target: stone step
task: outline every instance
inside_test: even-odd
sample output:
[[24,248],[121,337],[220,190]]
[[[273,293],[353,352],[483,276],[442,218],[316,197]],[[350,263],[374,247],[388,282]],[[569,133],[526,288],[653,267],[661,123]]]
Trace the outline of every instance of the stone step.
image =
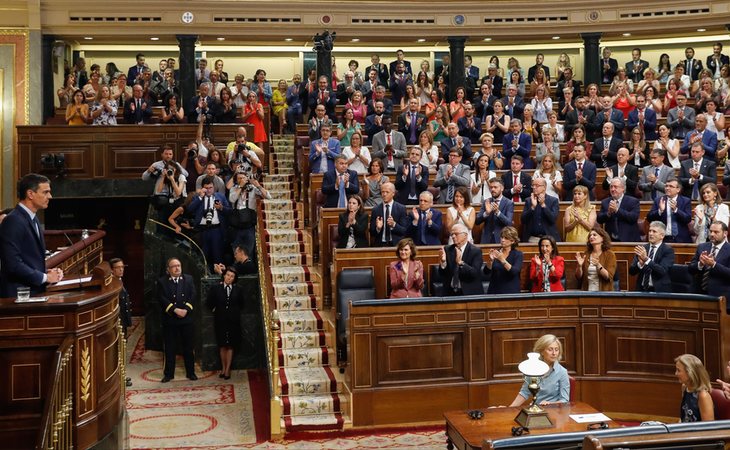
[[335,354],[333,349],[329,349],[325,347],[313,347],[309,348],[304,348],[282,349],[278,349],[279,367],[319,367],[329,365],[330,361],[335,362]]

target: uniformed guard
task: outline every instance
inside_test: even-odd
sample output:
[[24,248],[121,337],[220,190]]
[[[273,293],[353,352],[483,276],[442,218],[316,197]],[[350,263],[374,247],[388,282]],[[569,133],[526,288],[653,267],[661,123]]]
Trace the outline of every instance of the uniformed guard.
[[[125,268],[125,264],[121,258],[113,258],[109,261],[113,276],[117,277],[122,285],[122,289],[119,295],[119,308],[121,324],[126,346],[126,344],[128,337],[128,327],[132,326],[131,304],[128,292],[124,286],[122,278],[123,278]],[[126,377],[126,386],[128,387],[132,386],[132,381],[130,377]]]
[[182,266],[180,260],[176,258],[170,258],[167,262],[167,275],[158,280],[159,300],[163,311],[162,318],[164,350],[164,370],[161,382],[166,383],[174,378],[175,370],[176,344],[179,335],[182,342],[182,350],[187,378],[193,381],[197,380],[194,369],[194,357],[193,346],[194,326],[192,315],[195,296],[195,288],[192,277],[186,274],[182,274]]

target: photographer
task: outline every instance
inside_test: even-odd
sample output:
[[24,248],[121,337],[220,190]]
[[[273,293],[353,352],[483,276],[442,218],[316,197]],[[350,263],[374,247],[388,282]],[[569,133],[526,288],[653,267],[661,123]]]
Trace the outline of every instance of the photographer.
[[240,127],[237,129],[236,140],[229,143],[226,150],[226,158],[229,163],[235,159],[239,160],[244,166],[248,163],[249,165],[258,169],[262,169],[262,165],[261,160],[264,156],[263,150],[253,143],[247,141],[247,132],[245,127]]
[[216,163],[210,162],[206,164],[206,165],[204,174],[199,176],[196,181],[195,191],[201,191],[203,181],[207,178],[211,178],[214,185],[215,192],[220,194],[225,195],[226,191],[225,183],[222,178],[218,176],[219,171],[219,167]]
[[156,179],[162,175],[163,171],[168,165],[172,164],[176,166],[180,174],[187,178],[188,176],[188,171],[183,168],[180,164],[173,160],[173,156],[174,156],[172,147],[168,146],[163,146],[161,153],[161,160],[155,162],[142,174],[142,178],[145,182],[151,179]]
[[188,207],[188,212],[194,214],[194,224],[200,231],[201,246],[211,269],[214,264],[223,262],[224,241],[227,219],[231,211],[229,202],[223,195],[214,191],[214,182],[212,178],[207,177],[202,180],[202,185]]
[[[160,199],[160,211],[161,215],[160,220],[165,221],[169,216],[172,211],[182,203],[187,195],[185,188],[186,184],[186,177],[179,172],[178,165],[170,162],[163,170],[161,176],[156,180],[154,195]],[[167,199],[166,205],[162,200]]]
[[229,191],[229,200],[233,209],[230,216],[231,236],[231,241],[235,245],[244,245],[248,254],[252,255],[254,251],[255,239],[257,197],[267,199],[271,198],[269,192],[260,184],[258,180],[245,171],[243,167],[239,166],[236,173],[228,182],[226,186]]

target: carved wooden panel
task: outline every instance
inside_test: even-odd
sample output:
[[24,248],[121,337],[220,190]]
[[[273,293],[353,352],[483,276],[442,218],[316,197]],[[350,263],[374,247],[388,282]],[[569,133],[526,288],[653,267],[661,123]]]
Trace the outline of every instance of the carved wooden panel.
[[617,375],[631,373],[651,375],[655,376],[659,375],[674,376],[675,364],[674,357],[686,353],[694,352],[697,347],[697,335],[695,330],[670,327],[659,328],[626,324],[625,326],[605,326],[605,373],[609,375],[613,374]]
[[465,376],[463,363],[464,359],[464,337],[462,333],[456,332],[443,332],[435,334],[410,334],[406,336],[394,335],[380,335],[376,337],[377,385],[385,385],[397,383],[408,383],[421,381],[434,382],[452,380],[463,380]]
[[575,348],[576,330],[572,327],[551,326],[543,328],[533,327],[522,329],[517,328],[491,329],[491,348],[486,350],[492,370],[490,375],[494,378],[519,376],[518,364],[526,359],[527,352],[532,352],[535,341],[541,336],[547,333],[556,335],[563,346],[563,356],[561,363],[569,370],[574,370],[576,357]]

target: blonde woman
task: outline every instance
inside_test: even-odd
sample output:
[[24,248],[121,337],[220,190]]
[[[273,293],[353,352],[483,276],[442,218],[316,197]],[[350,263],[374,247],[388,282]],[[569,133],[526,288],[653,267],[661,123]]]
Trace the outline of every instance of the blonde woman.
[[597,217],[596,206],[589,202],[589,193],[587,187],[578,184],[573,191],[573,203],[567,209],[564,215],[564,229],[566,242],[586,242],[589,233],[596,224]]
[[[566,403],[570,401],[570,382],[567,370],[559,362],[562,356],[563,349],[560,341],[555,335],[547,334],[539,338],[535,343],[532,351],[540,354],[540,359],[549,365],[549,371],[541,377],[540,390],[537,395],[536,404],[542,405],[546,405],[558,403]],[[528,387],[529,382],[526,378],[522,388],[510,406],[515,407],[521,406],[525,401],[531,397]]]
[[675,358],[675,375],[682,384],[682,400],[680,408],[680,422],[714,421],[714,407],[710,393],[712,388],[710,382],[709,376],[701,360],[692,354],[684,354]]
[[570,61],[570,57],[565,53],[561,53],[559,56],[558,61],[556,65],[555,70],[556,81],[558,82],[564,79],[564,75],[563,73],[565,69],[571,67]]
[[727,225],[730,219],[730,210],[727,205],[722,202],[718,188],[715,183],[707,183],[701,187],[700,192],[702,201],[694,208],[692,224],[695,232],[695,243],[703,243],[709,241],[709,227],[712,222],[717,221],[723,222]]

